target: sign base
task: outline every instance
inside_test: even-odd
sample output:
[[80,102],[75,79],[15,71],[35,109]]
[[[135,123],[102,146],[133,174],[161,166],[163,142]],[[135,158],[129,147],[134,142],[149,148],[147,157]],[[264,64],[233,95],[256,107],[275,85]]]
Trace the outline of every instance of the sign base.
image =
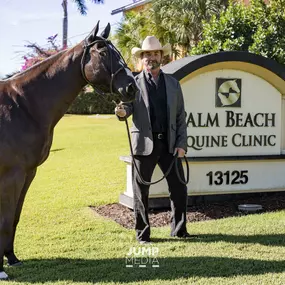
[[[227,202],[231,201],[232,202],[252,198],[257,198],[264,197],[272,195],[285,195],[285,191],[279,191],[275,192],[269,191],[271,192],[251,193],[229,194],[208,195],[194,196],[188,196],[187,206],[189,207],[214,203],[221,202]],[[170,209],[170,202],[169,197],[149,197],[149,209]],[[127,208],[133,209],[133,198],[126,193],[122,193],[119,197],[119,203],[124,206],[129,207]],[[237,204],[237,212],[238,210],[238,202]]]

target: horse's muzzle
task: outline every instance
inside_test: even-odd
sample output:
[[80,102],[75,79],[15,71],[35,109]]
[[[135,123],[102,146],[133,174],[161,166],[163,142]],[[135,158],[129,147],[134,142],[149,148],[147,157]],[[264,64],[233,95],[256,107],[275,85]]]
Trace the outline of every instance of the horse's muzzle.
[[135,82],[131,83],[127,86],[126,90],[128,94],[133,94],[135,95],[138,90],[138,89],[135,83],[133,83]]
[[135,99],[136,95],[137,94],[139,90],[137,85],[135,81],[130,83],[126,86],[125,91],[123,88],[119,88],[119,91],[123,98],[122,102],[123,101],[126,102],[133,101]]

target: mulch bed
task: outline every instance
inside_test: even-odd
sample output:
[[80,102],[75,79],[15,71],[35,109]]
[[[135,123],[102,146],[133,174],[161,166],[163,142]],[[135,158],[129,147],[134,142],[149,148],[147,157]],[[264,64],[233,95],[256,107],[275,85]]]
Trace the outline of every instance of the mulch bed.
[[[266,194],[261,194],[258,196],[250,197],[242,199],[197,205],[188,207],[187,212],[187,222],[193,222],[217,219],[236,216],[244,215],[244,213],[238,211],[238,205],[243,204],[260,204],[263,208],[262,212],[270,212],[285,209],[285,197],[284,193],[270,193]],[[97,206],[99,207],[90,206],[93,210],[103,217],[110,218],[124,227],[130,229],[134,229],[134,219],[132,210],[120,204],[107,204],[109,205]],[[169,209],[160,210],[150,210],[149,214],[150,224],[153,227],[159,227],[169,225],[170,221],[171,213]]]

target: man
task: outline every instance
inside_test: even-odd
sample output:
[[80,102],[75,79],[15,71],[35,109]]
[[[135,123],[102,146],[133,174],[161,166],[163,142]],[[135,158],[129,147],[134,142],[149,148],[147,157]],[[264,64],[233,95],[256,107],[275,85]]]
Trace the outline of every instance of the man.
[[[132,54],[141,59],[143,67],[143,71],[135,77],[141,89],[140,93],[132,103],[123,103],[115,109],[115,113],[121,121],[133,114],[133,127],[131,128],[134,159],[143,180],[150,181],[156,164],[158,164],[164,174],[167,171],[173,159],[173,156],[177,153],[180,158],[183,157],[187,149],[187,143],[186,122],[184,104],[181,88],[179,82],[169,75],[163,73],[160,67],[162,61],[162,57],[168,55],[171,50],[169,44],[162,46],[157,38],[153,36],[149,36],[143,41],[142,48],[132,48]],[[171,227],[171,236],[175,236],[185,238],[190,237],[186,229],[187,187],[179,181],[174,166],[166,178],[168,183],[169,188],[172,212]],[[150,228],[148,214],[148,206],[149,186],[143,184],[136,170],[133,165],[133,181],[135,222],[136,238],[141,244],[150,242]],[[184,175],[181,160],[182,159],[178,159],[178,167],[180,175],[184,180]]]

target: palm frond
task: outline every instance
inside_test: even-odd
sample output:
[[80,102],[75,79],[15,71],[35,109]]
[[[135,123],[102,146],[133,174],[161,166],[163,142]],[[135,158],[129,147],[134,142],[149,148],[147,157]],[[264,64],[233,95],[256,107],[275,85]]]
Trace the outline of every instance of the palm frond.
[[86,15],[87,13],[87,9],[88,11],[86,4],[85,5],[85,0],[73,0],[73,2],[77,5],[78,11],[81,13],[79,14]]

